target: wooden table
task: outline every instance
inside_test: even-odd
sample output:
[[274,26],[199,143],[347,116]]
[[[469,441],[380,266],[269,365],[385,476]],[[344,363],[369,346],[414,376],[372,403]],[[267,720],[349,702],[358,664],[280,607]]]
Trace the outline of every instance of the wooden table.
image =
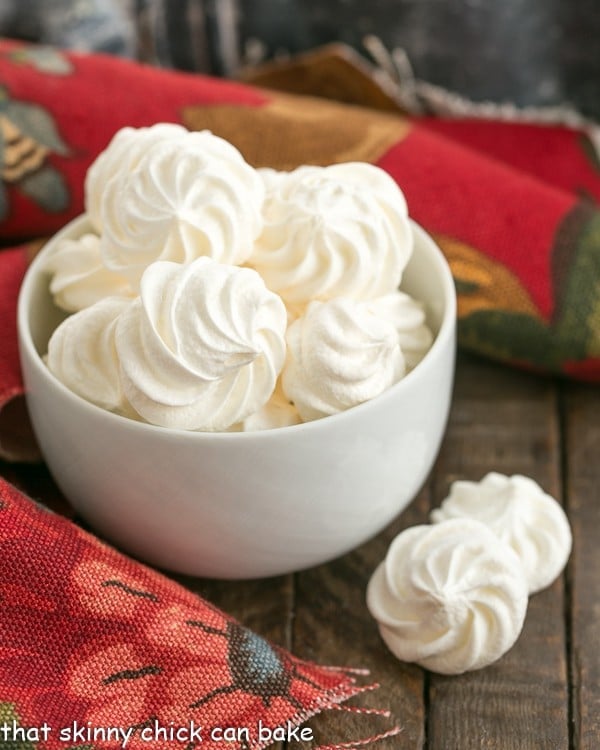
[[[408,510],[381,535],[345,557],[306,572],[273,579],[242,583],[181,579],[184,584],[201,593],[263,635],[291,649],[296,655],[324,663],[366,667],[381,688],[362,695],[355,705],[390,708],[391,718],[331,711],[311,721],[316,740],[325,744],[373,735],[397,723],[403,728],[399,736],[378,741],[373,750],[465,750],[489,748],[496,750],[598,750],[600,746],[600,442],[600,388],[551,381],[461,355],[458,365],[455,394],[448,430],[438,461],[424,488]],[[567,571],[553,586],[531,598],[523,632],[514,648],[499,662],[481,671],[455,677],[442,677],[396,661],[384,647],[365,606],[364,593],[369,576],[384,555],[390,541],[402,528],[427,521],[429,510],[443,499],[451,482],[459,478],[478,480],[490,470],[529,475],[565,504],[576,542]],[[16,468],[3,464],[0,472],[40,499],[56,493],[44,469]]]

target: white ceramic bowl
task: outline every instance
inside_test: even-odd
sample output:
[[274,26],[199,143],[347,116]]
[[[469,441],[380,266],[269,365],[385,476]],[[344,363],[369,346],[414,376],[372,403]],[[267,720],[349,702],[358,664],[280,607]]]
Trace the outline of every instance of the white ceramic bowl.
[[106,412],[70,392],[47,369],[42,359],[51,333],[63,316],[53,305],[48,289],[49,279],[42,267],[60,239],[79,236],[90,228],[85,217],[80,217],[50,240],[29,268],[20,293],[18,319],[21,360],[31,418],[42,452],[59,486],[78,512],[101,534],[131,554],[158,566],[194,575],[229,578],[263,577],[298,570],[336,558],[379,532],[412,500],[429,472],[438,450],[448,416],[454,371],[456,302],[452,277],[443,255],[428,235],[414,225],[416,246],[401,287],[427,305],[428,321],[436,335],[433,346],[419,366],[381,396],[338,415],[299,425],[260,432],[236,433],[200,433],[155,427]]

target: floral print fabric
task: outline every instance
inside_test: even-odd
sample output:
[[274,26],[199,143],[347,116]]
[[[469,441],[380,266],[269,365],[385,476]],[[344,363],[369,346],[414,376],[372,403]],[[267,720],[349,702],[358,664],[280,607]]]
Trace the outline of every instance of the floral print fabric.
[[[137,750],[163,750],[200,747],[207,750],[265,747],[268,732],[288,726],[298,727],[309,717],[362,691],[345,671],[317,666],[298,659],[249,630],[202,599],[154,571],[116,552],[66,519],[37,505],[0,479],[0,747],[4,725],[13,732],[5,739],[19,740],[17,727],[30,728],[36,750],[64,750],[68,747],[91,750],[124,746]],[[239,738],[224,743],[225,730]],[[41,728],[49,727],[44,739]]]

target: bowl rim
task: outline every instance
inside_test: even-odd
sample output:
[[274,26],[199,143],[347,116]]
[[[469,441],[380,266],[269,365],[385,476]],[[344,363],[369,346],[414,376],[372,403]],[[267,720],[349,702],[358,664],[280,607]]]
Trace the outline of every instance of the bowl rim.
[[432,345],[418,365],[400,380],[375,397],[336,414],[305,422],[263,430],[241,431],[200,431],[166,427],[136,420],[107,410],[85,399],[72,391],[50,372],[34,345],[29,323],[33,281],[41,273],[49,250],[66,235],[70,235],[79,230],[80,235],[84,234],[86,226],[93,231],[87,214],[81,214],[69,222],[46,242],[27,269],[19,291],[17,307],[17,328],[20,357],[28,359],[41,375],[78,409],[88,411],[97,418],[116,421],[114,426],[163,436],[184,437],[201,443],[205,441],[269,441],[276,436],[310,434],[315,430],[322,430],[325,425],[343,425],[344,419],[350,424],[366,409],[371,408],[374,403],[384,406],[385,402],[411,386],[425,369],[434,367],[439,355],[449,345],[455,347],[456,314],[457,306],[456,291],[450,267],[440,248],[427,231],[412,219],[409,219],[414,235],[427,245],[432,252],[444,292],[445,299],[440,326]]

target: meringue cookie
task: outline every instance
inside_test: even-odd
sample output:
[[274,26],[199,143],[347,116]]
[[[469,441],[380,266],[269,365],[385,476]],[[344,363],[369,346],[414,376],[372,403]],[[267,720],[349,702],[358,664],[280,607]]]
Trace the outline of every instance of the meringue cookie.
[[430,526],[418,526],[407,529],[392,542],[385,559],[374,572],[367,589],[367,605],[373,617],[377,620],[382,638],[394,655],[405,661],[414,661],[428,669],[445,674],[456,674],[484,667],[498,659],[512,647],[522,629],[528,601],[526,581],[519,560],[513,551],[482,523],[468,519],[457,519]]
[[218,263],[206,256],[186,265],[162,261],[151,264],[142,275],[139,297],[121,317],[116,328],[116,347],[120,362],[124,392],[135,410],[149,422],[167,427],[197,430],[225,430],[258,410],[269,400],[285,358],[286,311],[281,298],[267,289],[256,271]]
[[423,304],[415,300],[405,293],[400,291],[395,291],[369,302],[368,306],[371,312],[393,323],[399,335],[400,344],[406,363],[407,371],[412,370],[423,358],[431,346],[433,339],[433,334],[426,324],[426,316]]
[[250,431],[265,430],[289,426],[301,423],[301,419],[297,409],[285,396],[281,387],[279,380],[274,392],[268,402],[259,410],[245,419],[239,428],[244,431]]
[[76,312],[89,306],[100,300],[110,296],[132,296],[133,292],[126,278],[107,269],[103,265],[100,250],[100,241],[99,236],[89,233],[76,240],[65,239],[57,245],[56,251],[48,259],[45,266],[47,271],[52,274],[50,289],[55,304],[62,309],[71,312]]
[[136,284],[147,266],[158,259],[186,263],[200,256],[207,256],[222,263],[241,264],[246,261],[263,224],[261,211],[264,197],[263,182],[252,167],[246,163],[238,150],[226,141],[206,131],[189,133],[183,138],[166,139],[150,145],[134,170],[116,176],[107,183],[101,203],[102,235],[102,253],[106,267],[127,276]]
[[282,386],[285,396],[294,403],[302,419],[306,421],[334,414],[373,398],[381,393],[402,377],[405,371],[405,364],[399,342],[398,334],[393,324],[373,314],[366,304],[345,298],[339,298],[325,302],[311,302],[304,314],[290,325],[286,335],[288,354],[282,374]]
[[120,315],[132,305],[132,300],[120,297],[108,297],[66,318],[54,331],[49,341],[46,362],[49,369],[66,387],[85,399],[107,410],[126,413],[128,409],[120,384],[119,375],[119,366],[114,341],[115,327]]
[[396,182],[380,168],[364,163],[346,163],[325,167],[303,166],[289,173],[265,172],[262,177],[268,188],[264,209],[265,228],[257,240],[249,262],[263,277],[268,286],[279,294],[288,305],[305,305],[312,300],[326,300],[341,296],[362,299],[377,297],[397,289],[413,248],[413,238],[404,197]]
[[160,141],[171,139],[180,139],[188,133],[187,129],[180,125],[169,123],[160,123],[149,127],[136,128],[128,127],[122,128],[115,134],[105,150],[100,153],[87,171],[84,188],[84,202],[86,210],[95,229],[100,233],[102,229],[101,205],[105,187],[114,176],[130,173],[137,165],[149,146]]
[[273,169],[274,168],[263,167],[256,170],[263,181],[266,195],[278,188],[283,182],[289,173]]
[[452,518],[472,518],[484,523],[502,540],[510,546],[520,559],[526,576],[530,593],[534,593],[550,585],[562,571],[569,557],[572,545],[572,535],[567,517],[556,500],[544,492],[536,482],[529,478],[518,475],[510,477],[493,472],[486,475],[481,482],[457,481],[453,483],[449,495],[431,515],[432,521],[437,522]]

